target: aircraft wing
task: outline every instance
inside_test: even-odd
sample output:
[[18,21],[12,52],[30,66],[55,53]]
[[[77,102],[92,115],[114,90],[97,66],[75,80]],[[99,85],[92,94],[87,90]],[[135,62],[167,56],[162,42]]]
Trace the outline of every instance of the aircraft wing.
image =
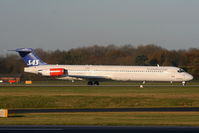
[[89,76],[75,75],[68,75],[68,77],[79,78],[89,80],[95,80],[99,81],[108,80],[112,80],[107,76]]

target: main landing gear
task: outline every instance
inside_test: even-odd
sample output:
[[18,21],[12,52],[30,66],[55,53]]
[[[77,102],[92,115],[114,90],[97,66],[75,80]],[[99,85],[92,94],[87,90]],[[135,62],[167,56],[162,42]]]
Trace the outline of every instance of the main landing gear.
[[99,85],[99,82],[97,81],[88,81],[88,83],[86,84],[91,85]]

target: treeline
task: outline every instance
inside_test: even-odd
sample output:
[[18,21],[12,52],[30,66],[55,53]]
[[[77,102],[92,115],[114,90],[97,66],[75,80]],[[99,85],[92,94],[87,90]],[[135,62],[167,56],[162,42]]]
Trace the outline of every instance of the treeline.
[[[164,48],[154,45],[146,45],[135,47],[131,45],[117,46],[113,45],[103,46],[93,45],[95,46],[83,47],[74,49],[66,50],[45,51],[42,49],[36,49],[35,51],[41,59],[50,64],[74,64],[78,65],[82,64],[101,65],[132,65],[151,66],[155,66],[158,64],[161,66],[175,66],[180,67],[184,69],[193,75],[195,79],[199,79],[199,48],[195,48],[187,50],[168,50]],[[0,73],[23,73],[24,64],[20,57],[12,54],[8,54],[8,55],[0,57]],[[26,73],[24,77],[28,76]]]

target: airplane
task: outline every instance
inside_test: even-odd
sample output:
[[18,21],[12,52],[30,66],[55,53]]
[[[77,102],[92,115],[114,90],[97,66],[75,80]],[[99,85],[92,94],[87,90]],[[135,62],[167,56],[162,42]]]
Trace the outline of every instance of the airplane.
[[99,82],[106,80],[132,81],[141,81],[144,83],[147,81],[168,81],[172,83],[173,82],[182,82],[183,85],[185,85],[186,81],[189,81],[193,79],[193,76],[186,72],[182,69],[177,67],[169,66],[127,66],[105,65],[52,65],[48,64],[43,61],[37,56],[32,48],[19,48],[15,50],[14,51],[18,52],[27,66],[27,67],[24,68],[24,72],[39,74],[43,76],[47,76],[54,77],[58,79],[75,80],[81,80],[86,79],[88,85],[99,85]]

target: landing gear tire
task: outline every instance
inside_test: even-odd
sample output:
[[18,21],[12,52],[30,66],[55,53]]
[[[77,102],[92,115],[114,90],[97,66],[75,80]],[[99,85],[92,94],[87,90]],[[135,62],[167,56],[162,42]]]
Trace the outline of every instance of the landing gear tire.
[[88,81],[87,85],[91,85],[89,86],[95,85],[99,85],[99,82],[97,81],[92,82],[94,81]]
[[93,82],[92,81],[88,81],[87,85],[93,85]]
[[94,81],[94,85],[99,85],[99,82],[98,81]]

